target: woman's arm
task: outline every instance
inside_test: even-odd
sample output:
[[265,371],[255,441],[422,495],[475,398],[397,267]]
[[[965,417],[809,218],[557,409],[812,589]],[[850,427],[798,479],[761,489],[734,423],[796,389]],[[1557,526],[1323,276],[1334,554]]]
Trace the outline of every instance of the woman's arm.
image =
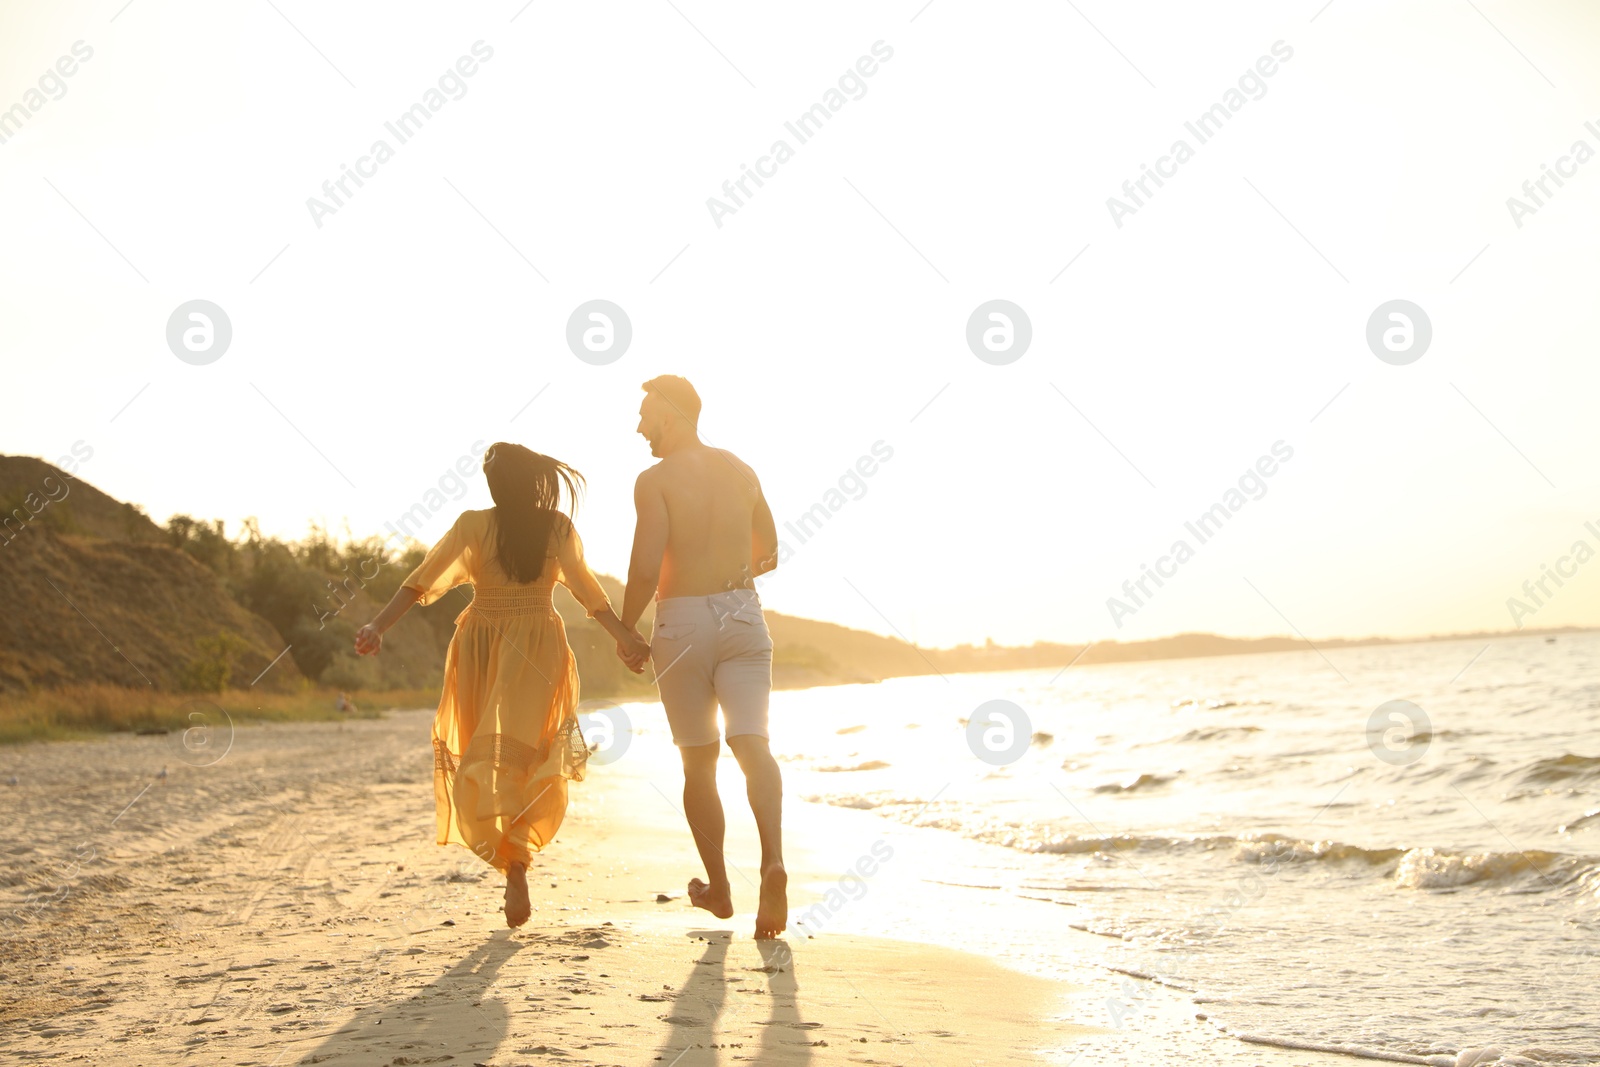
[[360,628],[355,637],[355,648],[359,655],[374,655],[380,650],[383,634],[405,615],[422,596],[422,591],[403,585],[372,621]]
[[648,658],[649,645],[633,628],[624,626],[615,613],[605,592],[587,565],[583,553],[582,542],[575,528],[568,525],[558,548],[559,580],[574,596],[585,609],[616,641],[619,656],[634,673],[642,673],[644,661]]

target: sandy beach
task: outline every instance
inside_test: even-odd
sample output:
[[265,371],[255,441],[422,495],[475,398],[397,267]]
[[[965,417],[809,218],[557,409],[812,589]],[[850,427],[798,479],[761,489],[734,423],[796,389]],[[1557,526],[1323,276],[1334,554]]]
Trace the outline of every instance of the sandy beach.
[[[1013,1062],[1022,1033],[1043,1053],[1065,1049],[1087,1029],[1052,1021],[1061,1009],[1061,989],[979,958],[931,946],[851,936],[755,943],[745,912],[726,925],[686,906],[682,888],[693,858],[676,813],[647,780],[600,768],[581,786],[563,834],[536,866],[534,919],[513,933],[498,913],[504,881],[463,850],[434,846],[424,710],[370,722],[239,726],[225,756],[205,767],[218,749],[190,751],[178,734],[16,747],[0,753],[5,792],[7,926],[0,1050],[20,1061],[271,1064],[859,1062],[960,1064]],[[815,852],[796,842],[796,885],[828,879]],[[226,743],[226,724],[209,741]]]
[[[194,733],[13,746],[2,750],[5,934],[0,1051],[16,1062],[283,1064],[908,1064],[1204,1062],[1250,1064],[1350,1063],[1349,1058],[1252,1046],[1215,1032],[1181,994],[1103,971],[1091,962],[1097,939],[1074,928],[1073,907],[1008,898],[937,877],[951,845],[935,831],[890,826],[868,814],[790,800],[791,931],[782,943],[751,940],[754,887],[740,858],[756,856],[753,827],[729,788],[730,848],[738,914],[725,924],[687,906],[682,888],[695,860],[675,802],[676,769],[647,746],[608,766],[592,766],[559,837],[530,873],[536,911],[527,927],[508,932],[499,911],[504,881],[462,849],[434,846],[425,709],[365,722],[199,726]],[[1082,947],[1079,972],[1047,976],[1010,967],[1040,937]],[[981,845],[959,860],[981,868]]]

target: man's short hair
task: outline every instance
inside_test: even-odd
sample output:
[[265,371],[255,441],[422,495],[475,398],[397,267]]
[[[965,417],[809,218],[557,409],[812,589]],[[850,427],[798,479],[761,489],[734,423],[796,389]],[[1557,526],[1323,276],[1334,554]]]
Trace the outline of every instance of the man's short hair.
[[648,393],[655,393],[668,402],[692,426],[696,426],[701,409],[701,400],[693,386],[686,378],[675,375],[662,375],[643,383],[642,388]]

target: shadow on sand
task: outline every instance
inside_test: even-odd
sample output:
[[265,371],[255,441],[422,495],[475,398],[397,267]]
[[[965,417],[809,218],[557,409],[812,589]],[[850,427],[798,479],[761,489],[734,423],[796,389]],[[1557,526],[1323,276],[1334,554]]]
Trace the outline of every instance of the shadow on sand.
[[[701,958],[696,960],[675,997],[672,1012],[664,1019],[671,1027],[657,1051],[656,1062],[673,1067],[702,1067],[718,1063],[721,1050],[733,1050],[741,1061],[784,1067],[802,1067],[813,1062],[814,1037],[809,1031],[819,1025],[801,1020],[798,1000],[799,988],[793,955],[786,941],[756,941],[763,966],[744,968],[745,974],[728,974],[728,957],[734,934],[725,930],[703,930],[690,933],[707,941]],[[754,1058],[746,1035],[758,1030]]]
[[475,1053],[482,1060],[493,1054],[509,1033],[509,1011],[497,998],[485,999],[503,965],[524,946],[501,930],[449,970],[405,1000],[364,1008],[317,1046],[285,1062],[334,1066],[342,1064],[388,1064],[399,1058],[410,1064],[473,1060]]

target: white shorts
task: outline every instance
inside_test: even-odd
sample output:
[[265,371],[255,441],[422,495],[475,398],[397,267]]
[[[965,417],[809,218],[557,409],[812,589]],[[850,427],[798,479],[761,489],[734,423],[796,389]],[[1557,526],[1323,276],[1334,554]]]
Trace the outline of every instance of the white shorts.
[[721,704],[727,737],[746,735],[767,736],[773,646],[757,595],[753,590],[733,590],[713,595],[669,598],[657,601],[651,643],[657,685],[675,744],[684,748],[718,743],[716,708]]

